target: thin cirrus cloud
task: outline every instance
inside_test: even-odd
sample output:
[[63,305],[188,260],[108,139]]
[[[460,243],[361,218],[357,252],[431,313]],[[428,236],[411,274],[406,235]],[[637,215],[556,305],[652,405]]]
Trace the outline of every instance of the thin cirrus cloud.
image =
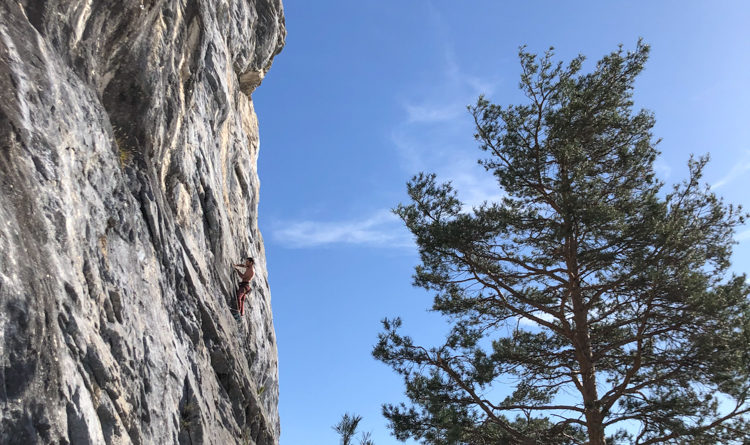
[[489,95],[494,92],[497,81],[493,79],[486,79],[463,71],[456,59],[455,51],[447,44],[442,52],[443,68],[440,72],[439,77],[423,86],[419,99],[402,100],[402,105],[406,115],[405,124],[439,124],[466,116],[466,105],[475,102],[480,94]]
[[398,154],[401,169],[409,174],[420,172],[435,172],[440,181],[450,181],[457,191],[466,212],[485,201],[498,201],[501,197],[499,188],[493,176],[480,167],[476,161],[481,155],[473,138],[474,123],[466,108],[468,104],[474,103],[481,94],[490,95],[495,89],[496,81],[482,78],[462,70],[453,50],[447,44],[443,52],[443,68],[435,81],[424,83],[416,94],[418,98],[401,100],[404,117],[391,131],[390,139]]
[[452,120],[458,118],[462,115],[464,110],[458,104],[436,105],[405,103],[403,107],[407,115],[406,122],[410,124],[419,123],[438,123]]
[[740,161],[736,163],[730,171],[724,176],[714,183],[711,187],[712,190],[715,190],[719,188],[744,175],[746,172],[750,171],[750,150],[745,150],[744,155]]
[[388,248],[402,248],[413,247],[413,243],[410,235],[398,217],[389,211],[379,211],[365,218],[339,221],[314,221],[310,220],[286,222],[272,231],[274,240],[289,248],[311,248],[329,245],[349,245]]
[[[446,42],[443,53],[443,66],[434,80],[409,89],[410,93],[400,99],[403,115],[401,121],[391,130],[391,142],[397,153],[400,169],[410,175],[421,171],[437,173],[440,181],[451,181],[464,205],[464,211],[470,212],[472,207],[487,201],[497,201],[501,198],[498,187],[492,175],[484,171],[476,162],[479,152],[473,139],[473,123],[466,109],[467,105],[475,102],[480,94],[491,95],[497,82],[462,71],[450,44]],[[288,248],[316,248],[328,246],[350,246],[354,247],[414,249],[414,242],[411,235],[400,220],[388,209],[374,210],[370,215],[348,220],[330,221],[305,220],[280,222],[272,232],[273,239]],[[441,17],[435,16],[436,29],[441,40],[446,41],[449,34],[445,29]]]
[[669,179],[672,173],[672,167],[660,160],[658,160],[654,163],[653,167],[657,174],[663,179]]

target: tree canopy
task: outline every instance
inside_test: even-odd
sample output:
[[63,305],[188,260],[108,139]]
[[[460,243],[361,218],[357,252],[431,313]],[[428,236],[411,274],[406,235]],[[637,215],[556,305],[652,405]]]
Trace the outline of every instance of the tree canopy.
[[688,179],[669,188],[656,178],[653,165],[659,153],[652,131],[655,116],[644,110],[634,111],[632,96],[634,83],[648,57],[649,47],[640,41],[634,51],[619,49],[600,59],[591,72],[582,73],[582,55],[565,64],[553,61],[553,50],[539,56],[520,49],[520,87],[528,100],[520,105],[498,106],[482,96],[470,110],[476,124],[476,138],[486,156],[479,163],[498,180],[498,199],[466,211],[451,183],[440,183],[434,174],[417,174],[407,186],[411,202],[395,209],[415,238],[421,259],[413,283],[435,293],[432,309],[450,318],[452,328],[442,346],[420,346],[401,332],[401,319],[386,320],[373,354],[404,377],[409,404],[385,405],[383,410],[397,439],[414,438],[428,444],[637,444],[672,443],[713,444],[748,443],[750,368],[750,290],[745,276],[729,273],[734,230],[747,217],[740,208],[722,202],[700,178],[707,158],[690,158]]

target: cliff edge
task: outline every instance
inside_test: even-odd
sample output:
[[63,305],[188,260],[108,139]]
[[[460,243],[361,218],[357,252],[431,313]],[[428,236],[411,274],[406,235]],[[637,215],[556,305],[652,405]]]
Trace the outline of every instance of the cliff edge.
[[[250,94],[263,78],[286,39],[281,0],[0,0],[0,444],[277,444],[279,438],[277,353],[262,239],[257,227],[258,179],[257,174],[258,126]],[[230,266],[248,256],[256,257],[256,275],[242,321],[232,319],[236,281]]]

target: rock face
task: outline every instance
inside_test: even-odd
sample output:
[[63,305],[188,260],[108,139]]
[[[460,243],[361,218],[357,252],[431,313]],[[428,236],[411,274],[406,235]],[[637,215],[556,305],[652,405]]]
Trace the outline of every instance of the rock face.
[[[285,32],[281,0],[0,0],[0,444],[277,444],[279,435],[277,355],[262,239],[257,227],[258,180],[256,170],[258,127],[250,95],[284,44]],[[256,275],[244,318],[239,323],[232,318],[236,280],[229,266],[248,256],[256,257]]]

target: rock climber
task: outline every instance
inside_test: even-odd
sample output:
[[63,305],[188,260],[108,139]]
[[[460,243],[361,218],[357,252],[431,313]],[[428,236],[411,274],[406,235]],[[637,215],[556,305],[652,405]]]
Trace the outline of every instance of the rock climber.
[[[246,295],[251,291],[251,281],[254,276],[254,259],[251,257],[247,257],[244,264],[236,264],[232,266],[240,277],[239,287],[236,294],[237,302],[237,312],[235,316],[238,319],[244,315],[244,303]],[[240,270],[244,268],[244,272]]]

